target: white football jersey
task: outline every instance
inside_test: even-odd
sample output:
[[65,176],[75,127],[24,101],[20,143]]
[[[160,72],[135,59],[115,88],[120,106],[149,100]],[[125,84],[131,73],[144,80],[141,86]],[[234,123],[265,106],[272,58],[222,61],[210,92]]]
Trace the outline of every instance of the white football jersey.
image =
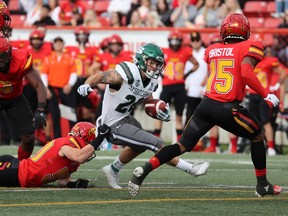
[[141,73],[138,68],[134,63],[128,62],[123,62],[116,65],[115,69],[121,76],[124,80],[119,90],[114,92],[110,91],[109,85],[106,86],[103,102],[101,118],[101,122],[106,124],[110,126],[129,115],[134,109],[136,105],[142,103],[142,101],[153,93],[157,89],[158,85],[158,79],[147,79],[145,82],[142,80]]

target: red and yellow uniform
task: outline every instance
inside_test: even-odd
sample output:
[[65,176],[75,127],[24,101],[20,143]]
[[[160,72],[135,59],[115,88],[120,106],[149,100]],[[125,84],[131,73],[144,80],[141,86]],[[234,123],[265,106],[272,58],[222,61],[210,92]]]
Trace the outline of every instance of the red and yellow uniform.
[[207,48],[205,52],[205,60],[209,65],[210,75],[207,81],[206,90],[206,96],[212,99],[222,102],[241,101],[245,95],[245,88],[246,84],[243,78],[244,74],[241,74],[241,64],[244,57],[249,56],[253,57],[260,61],[262,60],[264,54],[263,49],[263,45],[258,42],[244,41],[244,42],[226,45],[218,43],[212,45]]
[[43,62],[42,72],[43,74],[47,74],[48,78],[48,82],[50,86],[61,88],[62,88],[68,83],[70,76],[71,73],[75,73],[76,69],[75,61],[73,57],[68,53],[63,53],[61,57],[58,57],[55,52],[52,52],[50,56],[46,57],[44,63]]
[[85,50],[81,51],[80,48],[75,46],[75,47],[70,46],[65,48],[65,51],[69,53],[75,58],[76,70],[78,77],[82,78],[86,78],[89,76],[88,71],[88,70],[91,65],[93,61],[94,55],[97,54],[97,48],[95,47],[85,47]]
[[163,50],[165,57],[166,66],[163,74],[164,76],[162,81],[162,85],[184,84],[184,73],[185,63],[191,58],[192,54],[192,49],[188,47],[181,47],[180,50],[176,51],[176,52],[171,49],[163,49]]
[[17,97],[21,95],[23,91],[23,79],[26,74],[31,68],[33,64],[33,60],[31,54],[24,50],[14,49],[12,49],[12,56],[10,64],[10,68],[8,72],[6,73],[0,73],[0,99],[12,99]]
[[45,58],[50,55],[52,51],[52,47],[50,43],[44,43],[42,47],[38,50],[35,50],[32,46],[28,46],[27,49],[28,52],[32,55],[33,59],[33,67],[40,72],[42,71],[42,66]]
[[48,143],[43,147],[31,158],[20,161],[19,165],[18,174],[19,182],[21,187],[37,187],[50,182],[69,177],[69,175],[77,170],[80,164],[72,161],[65,157],[59,157],[59,151],[63,145],[68,145],[72,147],[80,149],[81,148],[79,144],[74,137],[70,136],[69,137],[59,138],[52,141]]
[[117,56],[113,56],[110,52],[108,52],[98,55],[95,56],[95,61],[100,63],[101,65],[101,70],[104,71],[114,69],[116,65],[124,61],[128,61],[132,62],[132,53],[129,51],[121,51]]
[[[267,91],[269,91],[269,87],[274,84],[271,83],[271,81],[274,73],[273,70],[274,67],[278,67],[280,64],[278,58],[268,56],[270,57],[264,57],[262,61],[257,64],[254,70],[254,72],[262,85]],[[256,94],[256,92],[251,89],[248,91],[252,94]],[[278,82],[279,80],[279,75],[278,77]]]

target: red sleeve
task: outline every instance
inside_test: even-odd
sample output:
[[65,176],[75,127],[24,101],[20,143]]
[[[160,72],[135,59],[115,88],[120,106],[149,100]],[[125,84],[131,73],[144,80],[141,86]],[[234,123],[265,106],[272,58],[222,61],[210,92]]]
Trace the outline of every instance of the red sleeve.
[[252,65],[247,63],[241,65],[241,72],[242,78],[247,85],[253,90],[259,94],[263,98],[267,97],[268,93],[266,89],[262,86],[259,80],[254,73],[253,70],[254,69]]
[[255,41],[251,42],[250,40],[250,46],[249,46],[247,54],[244,56],[250,56],[258,60],[259,61],[261,61],[262,60],[264,55],[264,51],[263,44],[260,42],[253,42]]

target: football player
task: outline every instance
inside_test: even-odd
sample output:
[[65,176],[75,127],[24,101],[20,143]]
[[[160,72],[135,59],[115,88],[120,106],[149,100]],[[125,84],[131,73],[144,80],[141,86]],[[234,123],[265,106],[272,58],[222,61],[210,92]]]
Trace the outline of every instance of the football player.
[[269,106],[277,106],[279,102],[278,98],[273,94],[269,94],[267,90],[263,87],[253,72],[255,65],[262,60],[264,53],[262,43],[258,42],[248,41],[250,34],[250,25],[248,20],[243,14],[233,13],[225,18],[222,22],[220,30],[220,34],[223,39],[223,43],[216,43],[209,46],[205,52],[205,61],[208,62],[210,74],[207,82],[205,96],[198,106],[187,124],[183,133],[179,141],[172,145],[165,146],[143,166],[136,168],[128,185],[131,195],[134,196],[138,194],[141,184],[151,171],[175,157],[193,149],[200,138],[205,135],[215,124],[230,132],[238,136],[247,138],[251,140],[251,156],[255,171],[257,182],[255,194],[259,197],[267,195],[276,195],[281,193],[282,188],[272,184],[267,180],[266,157],[263,132],[263,128],[256,118],[242,106],[240,104],[245,94],[245,87],[247,85],[261,96]]
[[[0,38],[0,109],[6,111],[7,115],[14,127],[19,133],[21,140],[21,142],[18,148],[18,159],[21,160],[30,157],[34,147],[34,135],[35,129],[46,127],[46,119],[45,108],[46,104],[47,90],[41,79],[38,71],[33,66],[33,62],[32,55],[25,50],[13,49],[7,38]],[[24,76],[34,88],[37,93],[37,99],[38,101],[36,110],[34,114],[33,113],[28,102],[23,93],[23,80]]]
[[80,164],[84,163],[95,157],[95,145],[97,147],[110,132],[110,128],[106,125],[101,126],[98,130],[99,132],[96,139],[95,136],[96,128],[92,123],[86,122],[78,122],[71,130],[68,136],[55,139],[49,142],[30,158],[19,161],[19,160],[10,155],[6,155],[0,156],[0,162],[1,166],[0,173],[0,187],[38,187],[51,182],[59,180],[59,186],[66,186],[70,188],[86,188],[88,184],[89,180],[79,179],[76,181],[71,181],[70,176],[71,173],[76,172]]
[[[122,188],[119,184],[119,171],[128,163],[136,157],[148,149],[157,152],[164,144],[163,140],[144,130],[139,122],[131,114],[137,104],[148,102],[153,99],[152,94],[158,87],[158,79],[164,68],[164,55],[161,49],[157,45],[148,43],[138,49],[134,59],[134,63],[126,61],[116,65],[115,69],[97,73],[89,77],[84,84],[78,88],[78,93],[83,96],[87,96],[94,86],[101,83],[106,85],[103,101],[103,107],[101,115],[97,120],[98,125],[106,124],[111,127],[111,135],[107,139],[112,143],[118,145],[126,146],[112,164],[110,164],[102,168],[110,186],[115,189]],[[209,162],[191,164],[177,157],[170,160],[169,164],[178,168],[196,177],[205,174],[209,166]],[[168,106],[167,111],[158,116],[160,121],[170,121],[170,112]]]
[[[193,72],[194,72],[199,68],[199,64],[197,60],[193,57],[191,48],[186,46],[182,46],[183,37],[182,33],[178,31],[174,31],[169,34],[168,38],[169,48],[163,50],[165,57],[166,66],[163,75],[162,84],[163,88],[160,95],[160,99],[170,104],[173,98],[176,112],[176,128],[177,140],[179,139],[183,131],[183,123],[182,118],[185,105],[186,101],[185,78],[189,76]],[[155,120],[155,130],[154,132],[156,136],[160,136],[162,127],[162,122]],[[184,75],[185,64],[189,60],[193,65],[192,69]]]

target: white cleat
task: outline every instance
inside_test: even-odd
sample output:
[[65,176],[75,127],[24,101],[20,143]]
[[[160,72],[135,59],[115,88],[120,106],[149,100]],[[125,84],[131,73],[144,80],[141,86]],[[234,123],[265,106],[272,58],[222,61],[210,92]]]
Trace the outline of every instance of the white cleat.
[[274,148],[268,148],[267,152],[268,156],[275,156],[276,154],[276,152]]
[[133,175],[131,179],[128,184],[128,189],[131,196],[135,196],[138,195],[140,188],[140,186],[142,182],[139,178],[140,177],[143,175],[144,171],[143,167],[136,167],[133,172]]
[[205,175],[210,165],[210,163],[208,162],[196,162],[194,163],[193,163],[191,168],[188,170],[187,171],[188,173],[194,177],[199,177],[197,176]]
[[112,170],[111,165],[111,164],[108,165],[103,167],[102,170],[104,174],[105,175],[107,180],[110,187],[114,189],[120,189],[123,187],[119,186],[119,173]]

